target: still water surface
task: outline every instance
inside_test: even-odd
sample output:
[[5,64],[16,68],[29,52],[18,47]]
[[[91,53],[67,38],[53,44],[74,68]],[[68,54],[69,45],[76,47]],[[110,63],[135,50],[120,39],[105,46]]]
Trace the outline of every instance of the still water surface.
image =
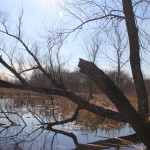
[[[62,125],[53,126],[53,130],[47,130],[42,126],[38,120],[33,114],[34,111],[37,115],[39,119],[40,118],[46,122],[55,121],[53,116],[55,113],[55,117],[59,120],[64,119],[67,115],[67,117],[73,113],[73,105],[65,102],[60,103],[56,100],[55,102],[51,103],[47,100],[37,100],[37,98],[33,100],[24,98],[1,98],[1,107],[5,112],[17,112],[23,119],[26,123],[26,126],[22,121],[19,116],[11,113],[8,113],[8,115],[17,125],[11,126],[9,122],[5,117],[3,113],[0,114],[0,123],[5,124],[0,126],[0,150],[59,150],[70,150],[76,148],[76,139],[79,144],[84,144],[106,139],[111,138],[123,136],[133,134],[134,132],[128,124],[119,124],[111,122],[112,121],[102,119],[96,116],[90,115],[86,112],[81,112],[84,114],[80,114],[79,121],[69,123]],[[143,145],[134,144],[127,147],[118,147],[118,149],[139,149]],[[84,121],[85,116],[89,115],[88,121]],[[95,122],[96,119],[102,121]],[[54,107],[55,109],[54,113],[52,113]],[[69,135],[68,133],[74,133]],[[109,148],[112,149],[117,149],[115,148]]]

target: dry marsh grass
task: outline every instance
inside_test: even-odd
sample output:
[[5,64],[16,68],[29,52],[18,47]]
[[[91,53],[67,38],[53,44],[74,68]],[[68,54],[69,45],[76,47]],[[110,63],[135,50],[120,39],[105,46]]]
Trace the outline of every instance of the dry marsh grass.
[[13,97],[17,97],[18,95],[18,97],[31,96],[36,96],[41,95],[41,94],[34,92],[33,92],[26,90],[19,90],[13,89],[9,88],[11,89],[4,88],[0,88],[0,96],[1,98],[5,97],[9,97],[9,98]]
[[[33,92],[26,90],[20,90],[12,89],[0,88],[0,96],[1,98],[6,97],[10,98],[15,97],[48,97],[44,94]],[[97,94],[93,94],[92,99],[91,97],[90,102],[96,104],[94,105],[102,106],[106,108],[113,109],[111,110],[116,110],[115,106],[114,105],[110,100],[108,97],[101,93],[95,93]],[[137,99],[135,93],[131,94],[126,94],[126,96],[134,108],[137,109]],[[83,97],[84,99],[88,99],[88,94],[86,93],[77,93],[78,95]],[[59,96],[55,96],[55,100],[56,99],[61,102],[62,100],[62,99],[68,102],[68,100]]]
[[[45,116],[49,116],[52,112],[52,100],[50,96],[42,94],[26,91],[10,89],[0,89],[0,94],[1,98],[12,98],[15,107],[20,108],[24,106],[30,106],[32,107],[34,111],[40,112],[40,115]],[[83,130],[87,129],[87,126],[91,130],[96,130],[100,127],[104,129],[116,129],[121,128],[125,125],[123,123],[119,123],[115,121],[98,116],[85,110],[81,110],[77,119],[76,124],[81,124],[79,125],[83,126]],[[73,114],[77,106],[74,103],[63,97],[58,96],[54,96],[53,99],[54,100],[53,104],[55,108],[55,114],[59,113],[61,120],[63,120],[71,117]],[[110,100],[103,94],[94,94],[90,100],[90,102],[95,104],[99,106],[102,106],[108,109],[113,109],[111,110],[117,111],[117,110]],[[131,95],[127,95],[130,101],[134,107],[137,107],[136,99],[135,97]],[[82,93],[76,93],[86,99],[88,99],[88,94]]]

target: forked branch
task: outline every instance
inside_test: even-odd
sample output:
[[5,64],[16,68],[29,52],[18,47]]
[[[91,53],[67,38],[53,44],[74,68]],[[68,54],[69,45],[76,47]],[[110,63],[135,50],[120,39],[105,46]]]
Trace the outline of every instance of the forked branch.
[[63,124],[75,121],[77,119],[80,109],[80,107],[77,107],[72,117],[68,119],[61,121],[54,122],[52,123],[48,123],[47,129],[51,129],[52,126],[57,125]]

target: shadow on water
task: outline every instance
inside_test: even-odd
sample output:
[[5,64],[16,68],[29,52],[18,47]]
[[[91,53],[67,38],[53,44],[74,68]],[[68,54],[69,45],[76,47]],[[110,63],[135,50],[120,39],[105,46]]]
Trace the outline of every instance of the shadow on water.
[[[72,103],[60,98],[61,97],[56,97],[55,100],[48,97],[43,97],[22,97],[6,98],[2,98],[1,100],[0,125],[0,150],[25,150],[29,149],[34,150],[62,150],[79,149],[77,150],[86,149],[86,150],[97,149],[141,149],[143,145],[138,141],[136,136],[133,131],[128,124],[119,123],[112,120],[105,119],[95,115],[86,111],[80,111],[77,121],[72,122],[60,125],[54,126],[48,129],[46,123],[49,122],[53,122],[63,120],[70,117],[74,113],[76,106]],[[11,121],[16,122],[12,125]],[[11,119],[9,121],[7,117]]]

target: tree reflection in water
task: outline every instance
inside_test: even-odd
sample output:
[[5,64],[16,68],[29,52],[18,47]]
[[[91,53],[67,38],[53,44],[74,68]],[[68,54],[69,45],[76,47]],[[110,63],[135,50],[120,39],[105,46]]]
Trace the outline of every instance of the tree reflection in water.
[[[36,96],[36,101],[33,99],[22,98],[25,100],[21,100],[21,98],[11,99],[1,99],[0,137],[0,149],[5,150],[14,150],[18,149],[23,150],[29,149],[34,150],[45,150],[52,149],[50,150],[73,149],[120,149],[126,147],[125,149],[138,149],[142,145],[135,145],[140,142],[137,138],[135,134],[131,135],[132,131],[127,124],[119,123],[96,116],[85,111],[79,112],[78,120],[70,123],[67,123],[72,115],[76,108],[78,114],[78,109],[71,103],[67,103],[60,101],[53,101],[53,105],[46,97],[41,103],[41,99],[37,100]],[[2,111],[7,112],[8,117],[15,123],[11,124]],[[63,124],[65,119],[67,124]],[[61,124],[54,126],[56,124],[60,122]],[[89,120],[85,120],[86,117]],[[130,136],[124,136],[128,134]],[[54,122],[56,123],[49,123]],[[118,138],[112,138],[117,137]]]

